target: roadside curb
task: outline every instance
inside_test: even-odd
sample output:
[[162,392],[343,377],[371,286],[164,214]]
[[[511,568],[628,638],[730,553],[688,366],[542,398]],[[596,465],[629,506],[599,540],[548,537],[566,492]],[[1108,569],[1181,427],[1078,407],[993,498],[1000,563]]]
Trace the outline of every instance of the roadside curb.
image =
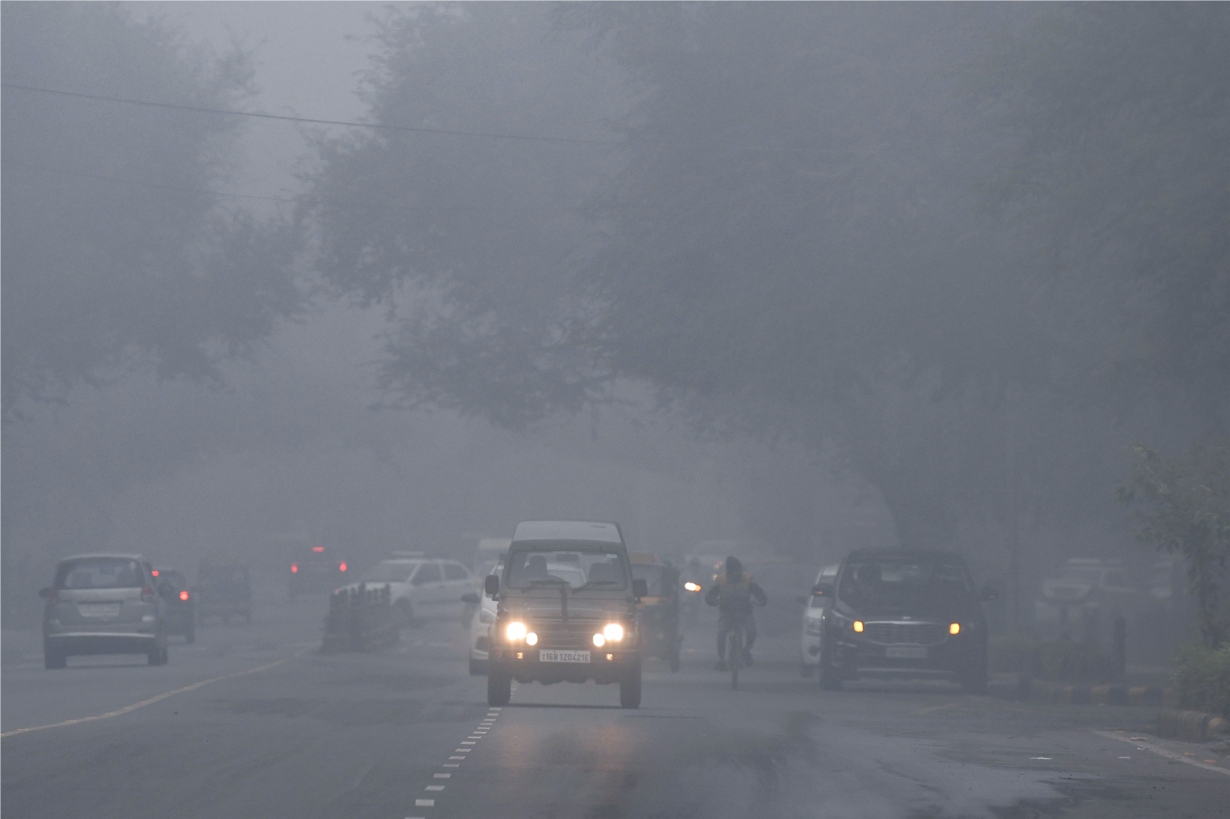
[[1171,709],[1167,708],[1159,711],[1157,723],[1158,736],[1194,742],[1202,742],[1230,734],[1230,721],[1212,713]]
[[1177,698],[1173,689],[1152,686],[1100,685],[1063,685],[1035,679],[1025,675],[1009,674],[999,674],[991,682],[987,691],[995,696],[1009,699],[1038,701],[1053,704],[1084,704],[1173,708],[1177,703]]

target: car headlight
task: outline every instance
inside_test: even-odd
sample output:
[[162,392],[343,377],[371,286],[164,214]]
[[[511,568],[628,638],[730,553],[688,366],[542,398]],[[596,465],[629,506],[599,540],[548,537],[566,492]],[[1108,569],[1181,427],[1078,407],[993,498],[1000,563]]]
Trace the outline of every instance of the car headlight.
[[532,646],[536,645],[539,639],[537,634],[534,632],[528,632],[525,638],[527,645]]
[[506,635],[509,641],[518,641],[526,637],[527,631],[525,624],[520,622],[515,621],[508,624],[506,628]]
[[684,589],[689,592],[698,592],[702,590],[702,588],[699,584],[689,581],[684,584]]
[[618,623],[608,623],[603,630],[603,635],[607,641],[621,641],[624,636],[624,628]]
[[602,633],[595,633],[592,638],[593,644],[597,647],[601,647],[605,645],[606,639]]

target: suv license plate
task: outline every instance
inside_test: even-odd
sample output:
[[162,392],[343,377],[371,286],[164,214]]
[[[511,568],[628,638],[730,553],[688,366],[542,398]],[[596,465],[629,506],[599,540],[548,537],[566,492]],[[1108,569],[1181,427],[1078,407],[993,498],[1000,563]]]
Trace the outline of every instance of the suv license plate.
[[590,663],[590,651],[550,650],[543,650],[539,652],[539,661],[544,662],[567,663]]
[[88,617],[115,617],[119,616],[121,609],[121,603],[78,603],[78,610],[81,616]]
[[889,658],[914,659],[925,659],[927,656],[927,648],[924,646],[891,646],[886,649],[886,656]]

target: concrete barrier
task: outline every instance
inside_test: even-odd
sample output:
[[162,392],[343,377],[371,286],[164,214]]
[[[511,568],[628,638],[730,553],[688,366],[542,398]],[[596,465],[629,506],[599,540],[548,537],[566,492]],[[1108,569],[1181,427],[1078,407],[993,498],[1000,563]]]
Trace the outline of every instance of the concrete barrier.
[[360,584],[357,588],[340,590],[330,595],[328,612],[325,619],[325,633],[321,649],[321,653],[355,652],[379,650],[395,643],[399,638],[399,633],[390,599],[390,589],[388,585],[368,589],[365,584]]
[[1040,701],[1055,704],[1084,704],[1155,707],[1173,706],[1176,698],[1172,688],[1114,685],[1066,685],[1040,680],[1022,675],[998,675],[1005,678],[993,681],[990,692],[1005,698]]
[[1230,721],[1211,713],[1171,709],[1164,709],[1159,712],[1157,730],[1159,736],[1179,739],[1194,742],[1202,742],[1230,733]]

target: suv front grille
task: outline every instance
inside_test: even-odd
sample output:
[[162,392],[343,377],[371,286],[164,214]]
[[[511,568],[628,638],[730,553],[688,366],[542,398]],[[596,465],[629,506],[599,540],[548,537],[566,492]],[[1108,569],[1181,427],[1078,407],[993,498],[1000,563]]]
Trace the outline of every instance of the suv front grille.
[[944,624],[930,623],[868,622],[865,626],[865,637],[872,642],[882,644],[936,645],[946,640],[947,628]]
[[578,649],[593,648],[593,635],[600,632],[606,621],[580,620],[571,620],[567,622],[555,622],[527,624],[530,629],[539,635],[538,648],[573,648]]

